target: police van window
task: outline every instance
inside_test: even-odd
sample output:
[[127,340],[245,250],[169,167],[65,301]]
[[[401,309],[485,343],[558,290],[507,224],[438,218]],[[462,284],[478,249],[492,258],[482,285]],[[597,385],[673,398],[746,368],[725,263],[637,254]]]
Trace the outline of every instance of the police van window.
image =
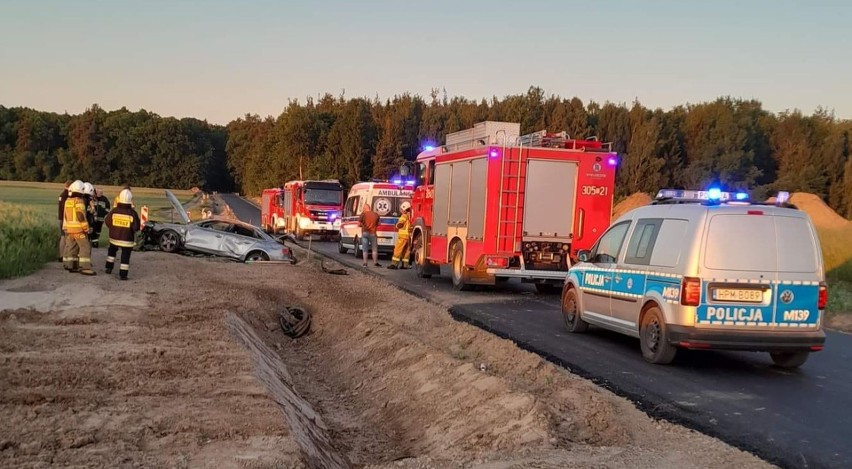
[[626,264],[643,265],[647,265],[650,263],[651,255],[654,249],[656,239],[663,221],[662,219],[642,219],[638,220],[628,245],[625,261]]
[[599,240],[595,248],[592,258],[592,263],[615,263],[624,240],[625,236],[630,225],[630,221],[617,224],[610,228]]
[[688,234],[689,224],[688,220],[678,219],[665,219],[662,223],[656,236],[655,246],[660,246],[660,248],[652,250],[649,263],[651,266],[672,267],[679,265],[681,257],[686,249],[685,243],[689,240]]

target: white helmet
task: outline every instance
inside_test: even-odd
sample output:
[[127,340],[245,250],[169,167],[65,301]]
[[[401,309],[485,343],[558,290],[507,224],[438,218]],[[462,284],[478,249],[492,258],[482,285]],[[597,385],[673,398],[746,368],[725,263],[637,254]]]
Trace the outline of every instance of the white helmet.
[[75,180],[68,188],[68,192],[69,194],[74,193],[81,193],[81,195],[84,191],[84,183],[80,180]]
[[118,197],[118,203],[125,204],[132,204],[132,194],[130,190],[128,189],[123,189],[120,193]]
[[411,203],[407,201],[404,201],[400,206],[401,211],[404,212],[408,211],[411,207]]
[[94,195],[94,187],[91,183],[87,182],[86,181],[83,185],[83,193],[87,195]]

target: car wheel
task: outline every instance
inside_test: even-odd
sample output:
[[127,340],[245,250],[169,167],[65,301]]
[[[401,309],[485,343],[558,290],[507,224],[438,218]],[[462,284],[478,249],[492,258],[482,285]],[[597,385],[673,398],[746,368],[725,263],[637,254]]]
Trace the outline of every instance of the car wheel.
[[536,289],[539,294],[554,294],[558,292],[558,286],[553,284],[547,283],[537,283],[535,285]]
[[422,236],[417,236],[414,240],[414,266],[417,277],[424,278],[432,278],[432,273],[427,273],[430,266],[430,263],[426,257],[425,252],[425,248],[422,241]]
[[644,359],[650,363],[657,364],[668,364],[672,362],[677,352],[677,348],[668,342],[667,328],[662,314],[659,308],[655,306],[650,308],[643,317],[640,329],[640,345]]
[[357,236],[354,239],[354,256],[359,260],[362,256],[362,251],[360,247],[360,241]]
[[342,254],[344,254],[348,252],[348,248],[344,247],[342,243],[342,238],[338,237],[338,252]]
[[807,360],[810,354],[808,351],[800,351],[798,352],[774,352],[770,353],[770,356],[775,365],[782,368],[796,368],[802,366]]
[[564,327],[571,333],[581,333],[588,330],[589,324],[581,318],[576,292],[572,287],[563,294],[561,307]]
[[467,291],[471,290],[473,286],[469,284],[469,277],[464,263],[463,248],[460,242],[453,245],[451,257],[452,261],[452,276],[453,286],[456,290],[463,291]]
[[254,251],[249,253],[246,257],[246,262],[250,262],[269,261],[269,256],[265,252],[259,251]]
[[179,247],[180,243],[180,238],[177,232],[171,230],[167,230],[160,234],[158,245],[162,251],[172,253],[177,251]]

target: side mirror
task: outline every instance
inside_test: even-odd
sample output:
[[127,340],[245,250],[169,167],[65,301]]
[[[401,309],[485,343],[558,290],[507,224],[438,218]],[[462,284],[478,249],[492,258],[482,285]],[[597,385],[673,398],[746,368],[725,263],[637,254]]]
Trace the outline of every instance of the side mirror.
[[591,257],[591,251],[587,250],[581,250],[577,252],[577,257],[580,262],[589,262],[589,261]]
[[403,164],[402,166],[401,164],[399,171],[400,175],[404,178],[408,176],[409,174],[409,165],[407,164]]

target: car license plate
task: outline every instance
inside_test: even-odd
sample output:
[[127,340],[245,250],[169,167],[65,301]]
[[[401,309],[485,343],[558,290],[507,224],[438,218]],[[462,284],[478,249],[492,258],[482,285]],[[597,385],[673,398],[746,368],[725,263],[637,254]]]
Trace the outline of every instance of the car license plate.
[[712,292],[712,296],[713,300],[718,301],[738,302],[757,303],[763,302],[763,290],[747,289],[715,288]]
[[394,242],[392,238],[380,238],[379,237],[378,242],[380,245],[392,245],[395,243]]

